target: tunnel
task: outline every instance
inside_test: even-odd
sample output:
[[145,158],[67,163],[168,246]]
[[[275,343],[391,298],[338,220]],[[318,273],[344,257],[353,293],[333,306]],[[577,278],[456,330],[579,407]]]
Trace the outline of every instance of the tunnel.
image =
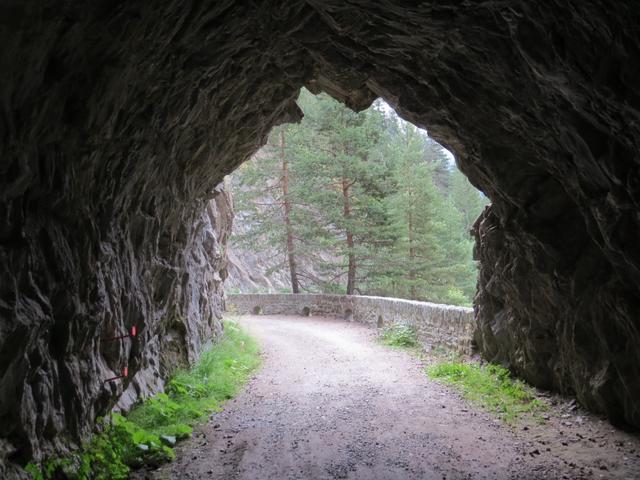
[[[474,306],[477,322],[476,342],[485,359],[502,364],[536,386],[575,396],[581,404],[616,423],[640,427],[640,29],[640,5],[634,1],[474,2],[451,0],[412,2],[402,0],[358,1],[317,0],[143,2],[138,0],[82,3],[31,0],[0,5],[0,472],[75,447],[89,435],[97,419],[118,404],[122,409],[160,389],[168,372],[195,360],[207,341],[221,333],[226,242],[232,217],[231,203],[219,182],[261,146],[273,126],[302,118],[295,101],[300,88],[327,93],[359,112],[379,97],[454,153],[461,172],[492,201],[473,228],[480,271]],[[137,337],[111,341],[136,326]]]

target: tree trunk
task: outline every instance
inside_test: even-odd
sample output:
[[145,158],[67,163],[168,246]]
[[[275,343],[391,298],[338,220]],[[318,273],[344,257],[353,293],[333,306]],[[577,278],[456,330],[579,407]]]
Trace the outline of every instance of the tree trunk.
[[410,205],[408,215],[408,232],[409,254],[409,269],[408,276],[410,283],[410,299],[416,300],[417,295],[415,281],[415,253],[413,241],[413,219],[411,210],[412,206]]
[[299,293],[299,284],[297,276],[297,270],[295,258],[293,234],[291,222],[291,202],[289,194],[289,176],[288,163],[285,152],[285,142],[284,133],[281,129],[279,137],[280,143],[280,153],[282,168],[282,184],[284,211],[284,218],[286,229],[286,242],[287,254],[289,266],[292,291],[294,294]]
[[356,269],[356,260],[354,252],[354,241],[353,234],[348,224],[351,217],[349,190],[349,183],[344,177],[342,180],[343,208],[343,215],[347,223],[346,232],[346,236],[348,251],[348,263],[347,282],[346,295],[353,295],[355,291]]

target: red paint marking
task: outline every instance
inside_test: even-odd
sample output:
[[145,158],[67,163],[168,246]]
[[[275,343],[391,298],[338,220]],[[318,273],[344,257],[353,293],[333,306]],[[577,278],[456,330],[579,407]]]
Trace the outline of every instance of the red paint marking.
[[128,368],[126,365],[124,368],[123,366],[122,374],[118,376],[113,377],[105,380],[105,382],[109,382],[128,377]]
[[130,330],[130,333],[122,335],[107,338],[102,340],[103,341],[111,341],[120,340],[131,337],[131,338],[136,337],[137,333],[137,328],[136,326],[132,326]]

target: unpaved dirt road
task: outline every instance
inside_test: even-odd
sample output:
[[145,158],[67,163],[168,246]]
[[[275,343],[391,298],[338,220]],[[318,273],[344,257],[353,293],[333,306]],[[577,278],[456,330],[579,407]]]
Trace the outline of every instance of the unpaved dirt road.
[[375,332],[361,325],[328,319],[270,316],[246,316],[239,321],[261,344],[264,359],[261,369],[238,397],[226,404],[223,412],[213,416],[209,424],[196,431],[194,438],[179,447],[177,461],[147,475],[157,479],[386,479],[509,479],[640,478],[640,444],[638,437],[616,431],[607,423],[580,412],[563,413],[562,405],[551,409],[546,426],[526,425],[508,426],[462,400],[455,392],[428,379],[420,362],[405,352],[378,345],[375,341]]

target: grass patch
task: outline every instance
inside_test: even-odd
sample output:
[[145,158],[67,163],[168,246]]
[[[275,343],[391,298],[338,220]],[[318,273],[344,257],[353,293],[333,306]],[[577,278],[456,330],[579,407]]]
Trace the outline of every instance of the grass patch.
[[426,368],[429,377],[458,388],[466,399],[496,414],[506,422],[512,422],[524,414],[537,415],[548,408],[547,404],[534,397],[533,389],[520,380],[512,378],[508,370],[500,366],[491,364],[482,366],[476,363],[467,363],[452,361],[443,361]]
[[198,362],[190,369],[176,372],[166,386],[166,393],[158,394],[135,407],[126,417],[118,414],[113,414],[110,420],[98,421],[99,432],[79,450],[68,457],[48,460],[39,465],[30,464],[25,468],[35,480],[47,480],[56,478],[87,479],[127,479],[131,469],[146,465],[153,466],[172,460],[175,456],[172,446],[177,440],[189,437],[195,424],[205,421],[210,413],[219,411],[223,402],[233,397],[260,363],[259,350],[256,342],[240,329],[236,323],[225,321],[222,340],[202,355]]
[[417,339],[417,334],[414,327],[409,325],[393,324],[384,328],[381,332],[379,338],[381,343],[388,346],[404,348],[415,348],[419,347],[419,343]]

